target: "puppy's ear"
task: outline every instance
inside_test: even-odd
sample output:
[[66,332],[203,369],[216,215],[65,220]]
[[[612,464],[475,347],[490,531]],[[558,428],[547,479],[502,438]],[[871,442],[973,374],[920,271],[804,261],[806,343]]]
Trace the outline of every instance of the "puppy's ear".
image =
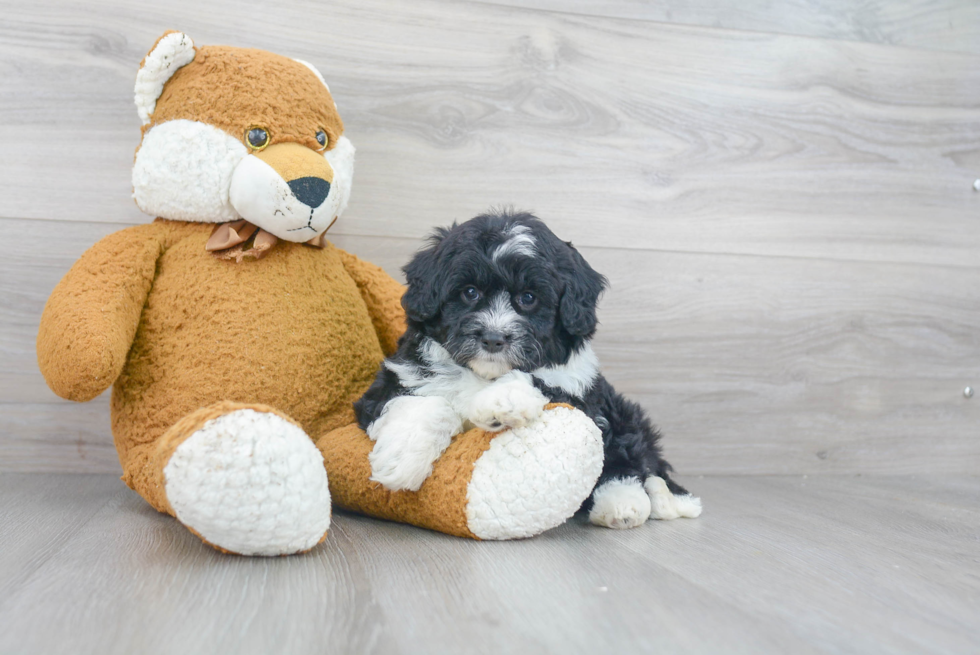
[[560,320],[566,331],[573,335],[589,338],[593,335],[597,325],[596,307],[599,297],[607,285],[607,279],[592,268],[571,244],[567,242],[568,258],[562,271],[565,278],[565,286],[559,305]]
[[431,237],[429,247],[418,252],[415,256],[403,269],[408,287],[401,301],[409,321],[424,322],[434,317],[439,313],[446,292],[444,288],[448,277],[443,269],[439,255],[439,247],[449,231],[441,228]]

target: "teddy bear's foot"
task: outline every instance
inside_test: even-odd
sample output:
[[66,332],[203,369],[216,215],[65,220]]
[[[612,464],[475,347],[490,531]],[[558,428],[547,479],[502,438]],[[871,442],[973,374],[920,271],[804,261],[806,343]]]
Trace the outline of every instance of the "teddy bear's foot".
[[316,442],[324,456],[334,499],[340,507],[381,518],[399,521],[463,537],[500,540],[534,536],[565,521],[583,504],[599,477],[603,462],[603,445],[599,428],[583,413],[566,405],[549,405],[538,419],[518,428],[496,433],[474,428],[456,436],[432,467],[432,472],[417,491],[392,491],[373,480],[369,457],[374,444],[355,423],[326,433]]
[[601,472],[603,461],[603,445],[600,431],[584,413],[566,406],[556,406],[544,412],[540,419],[525,426],[501,433],[492,440],[488,449],[476,460],[467,492],[466,519],[470,530],[479,539],[494,540],[530,537],[561,524],[574,514],[591,492]]
[[163,469],[166,497],[177,519],[208,543],[222,550],[245,555],[283,555],[309,550],[324,538],[330,523],[331,502],[322,455],[300,427],[275,413],[250,409],[236,409],[192,427],[193,431],[176,448]]

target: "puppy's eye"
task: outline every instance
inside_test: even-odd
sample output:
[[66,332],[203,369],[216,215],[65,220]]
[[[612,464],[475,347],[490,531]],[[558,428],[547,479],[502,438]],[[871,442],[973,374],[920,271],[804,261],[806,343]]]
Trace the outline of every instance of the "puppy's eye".
[[469,303],[474,303],[479,300],[482,294],[479,290],[471,285],[464,288],[461,294],[463,300]]
[[269,135],[266,129],[258,126],[254,126],[247,129],[245,135],[245,139],[250,148],[256,150],[260,150],[266,147],[269,143]]
[[328,138],[324,130],[320,130],[316,132],[315,138],[320,147],[321,150],[326,148],[328,142]]
[[520,307],[524,309],[532,309],[537,303],[537,297],[532,293],[527,291],[518,295],[517,302]]

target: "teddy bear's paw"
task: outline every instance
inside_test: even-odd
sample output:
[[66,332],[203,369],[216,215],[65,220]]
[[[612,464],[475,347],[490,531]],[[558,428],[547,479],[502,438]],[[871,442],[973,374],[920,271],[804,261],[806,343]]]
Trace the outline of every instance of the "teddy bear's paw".
[[177,447],[164,469],[167,498],[178,519],[212,545],[228,551],[245,555],[283,555],[309,550],[323,539],[330,524],[331,501],[322,455],[302,429],[276,414],[240,408],[204,424]]
[[609,480],[596,488],[593,494],[593,506],[589,513],[589,519],[593,524],[614,529],[626,529],[636,527],[647,521],[651,514],[651,499],[644,487],[636,477]]
[[540,417],[548,400],[533,384],[526,373],[512,372],[501,377],[475,395],[470,402],[468,417],[474,425],[488,431],[497,431],[508,428],[524,427]]
[[367,434],[376,443],[369,457],[372,473],[371,480],[380,483],[392,491],[407,490],[416,491],[431,474],[434,462],[450,444],[453,436],[462,430],[462,422],[448,401],[440,397],[402,396],[388,402],[381,416],[367,428]]
[[498,434],[490,443],[489,447],[474,464],[473,474],[467,489],[467,517],[469,530],[479,539],[508,539],[534,536],[567,520],[590,494],[601,472],[603,461],[602,433],[582,411],[566,407],[555,407],[544,412],[537,422]]
[[657,476],[650,476],[644,483],[644,487],[651,501],[651,518],[662,520],[670,520],[678,518],[695,518],[701,515],[702,508],[701,499],[688,494],[675,495],[669,490],[665,481]]

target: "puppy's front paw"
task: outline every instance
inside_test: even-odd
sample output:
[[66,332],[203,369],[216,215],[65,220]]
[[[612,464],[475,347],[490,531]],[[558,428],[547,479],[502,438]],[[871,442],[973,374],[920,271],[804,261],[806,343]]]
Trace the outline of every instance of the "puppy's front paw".
[[509,428],[522,427],[540,417],[548,400],[530,381],[526,374],[512,372],[503,376],[475,395],[471,401],[468,416],[471,422],[478,427],[488,431],[497,431]]
[[589,521],[596,525],[617,529],[626,529],[636,527],[644,523],[651,515],[651,499],[637,478],[612,479],[602,484],[593,492],[593,506],[589,514]]
[[392,491],[406,490],[417,491],[432,472],[432,466],[435,461],[449,445],[453,436],[462,429],[461,421],[447,401],[441,398],[427,397],[403,396],[388,402],[381,416],[367,428],[369,437],[375,440],[375,446],[369,456],[372,474],[370,479],[380,483]]
[[410,490],[415,491],[419,489],[424,481],[431,473],[435,458],[431,458],[418,451],[413,451],[405,441],[395,438],[393,439],[378,439],[369,457],[372,474],[370,480],[380,483],[391,491]]

